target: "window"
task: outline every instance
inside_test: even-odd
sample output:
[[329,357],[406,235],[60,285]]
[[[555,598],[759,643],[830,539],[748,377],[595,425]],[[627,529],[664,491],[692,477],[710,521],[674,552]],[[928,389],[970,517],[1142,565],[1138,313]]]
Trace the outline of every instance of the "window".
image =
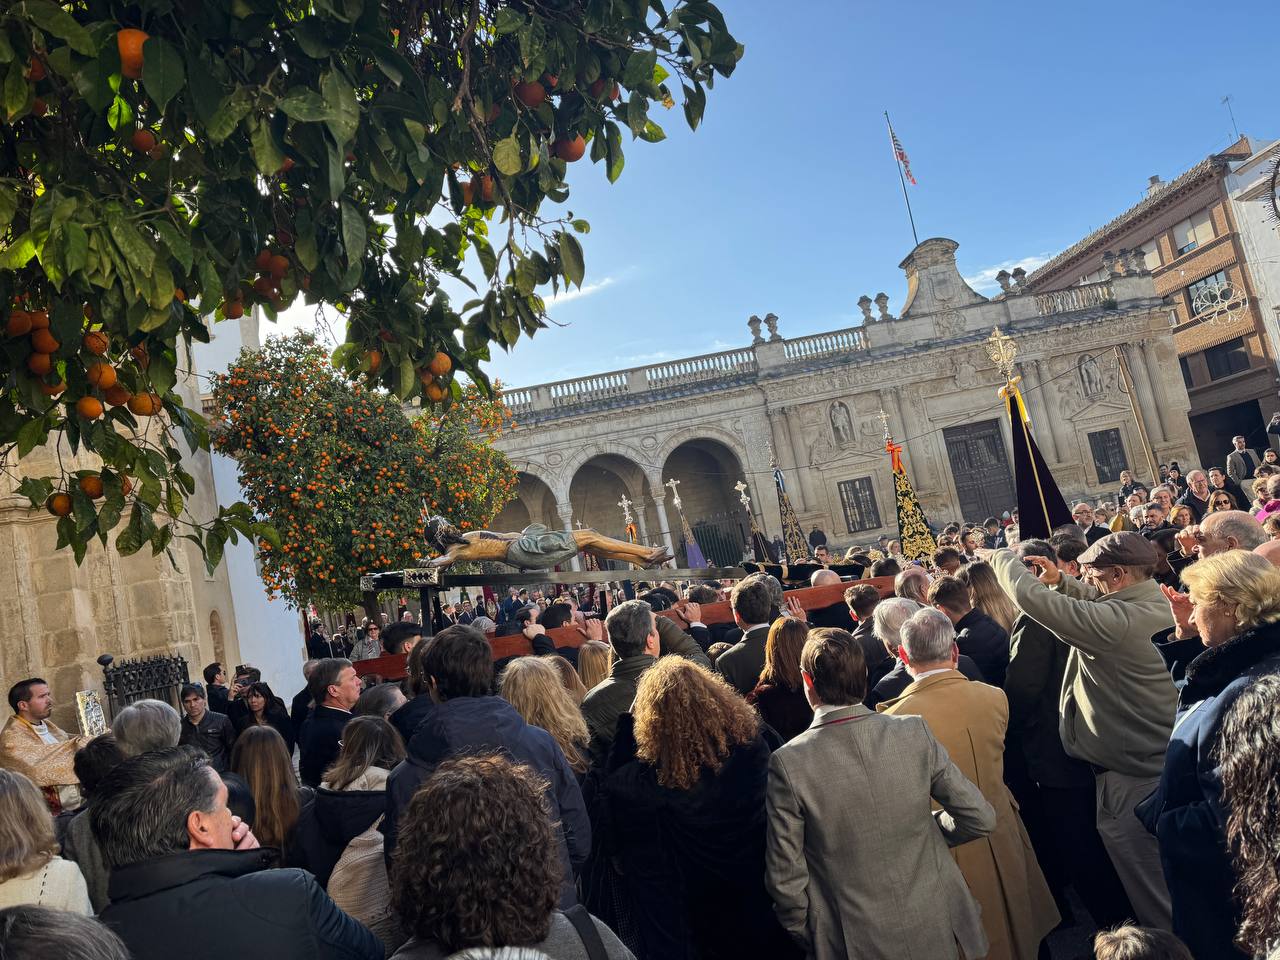
[[1158,241],[1153,241],[1142,250],[1144,257],[1144,265],[1147,270],[1154,270],[1162,265],[1162,261],[1159,249]]
[[1191,315],[1195,316],[1199,310],[1196,303],[1197,296],[1203,291],[1227,282],[1227,275],[1225,271],[1220,271],[1195,282],[1187,286],[1186,291],[1189,298]]
[[1195,386],[1188,361],[1186,357],[1180,357],[1179,362],[1185,387],[1189,389]]
[[838,488],[847,528],[850,533],[876,529],[882,526],[870,477],[839,482]]
[[1177,255],[1181,255],[1191,251],[1213,239],[1215,235],[1213,228],[1210,210],[1206,209],[1194,216],[1178,224],[1173,228],[1174,238],[1174,243]]
[[1243,338],[1236,338],[1204,351],[1210,379],[1217,380],[1249,369],[1251,365],[1250,359]]
[[1119,481],[1121,471],[1129,468],[1119,430],[1114,428],[1091,433],[1088,436],[1099,484],[1105,484]]

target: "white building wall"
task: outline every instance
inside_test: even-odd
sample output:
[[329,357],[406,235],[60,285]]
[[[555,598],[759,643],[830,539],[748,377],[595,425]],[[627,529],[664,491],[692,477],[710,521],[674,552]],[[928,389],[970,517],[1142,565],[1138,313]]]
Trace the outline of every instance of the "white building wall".
[[1272,355],[1280,367],[1280,228],[1269,200],[1271,174],[1280,155],[1280,139],[1264,143],[1254,139],[1254,153],[1247,160],[1234,164],[1225,181],[1253,289],[1270,343]]

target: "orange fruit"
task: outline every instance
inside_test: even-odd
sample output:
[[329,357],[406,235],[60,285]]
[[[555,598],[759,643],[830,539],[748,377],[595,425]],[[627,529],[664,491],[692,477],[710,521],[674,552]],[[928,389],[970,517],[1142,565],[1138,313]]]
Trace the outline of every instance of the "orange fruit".
[[275,292],[275,287],[272,279],[268,276],[264,275],[257,278],[253,283],[253,289],[260,295],[265,298],[271,297]]
[[295,161],[291,157],[286,157],[283,162],[280,168],[280,173],[287,173],[293,169],[295,165]]
[[514,88],[515,97],[526,107],[535,108],[542,104],[546,98],[546,91],[541,83],[535,81],[517,83]]
[[104,406],[101,400],[91,396],[83,396],[76,401],[75,407],[78,414],[86,419],[93,420],[102,416],[104,412]]
[[426,385],[424,392],[427,398],[434,403],[438,403],[442,401],[446,394],[445,388],[437,382],[434,381]]
[[443,376],[449,373],[453,366],[452,361],[448,354],[441,352],[437,352],[430,362],[428,368],[432,374],[439,376]]
[[66,384],[63,380],[52,384],[45,383],[41,383],[40,388],[42,393],[47,396],[56,396],[61,393],[66,389]]
[[224,304],[224,314],[226,318],[235,320],[243,317],[245,311],[242,300],[235,300]]
[[131,141],[131,145],[134,150],[141,153],[148,153],[157,146],[157,139],[152,131],[144,128],[136,130],[132,136]]
[[464,182],[460,185],[464,206],[468,206],[472,205],[474,198],[474,188],[472,182]]
[[33,331],[31,335],[31,341],[33,349],[40,353],[49,354],[56,352],[59,348],[60,344],[52,335],[47,328],[41,328]]
[[128,403],[133,395],[126,387],[118,383],[105,390],[104,395],[107,403],[113,406],[122,406]]
[[150,36],[142,30],[127,28],[117,32],[117,43],[121,64],[121,72],[123,76],[132,79],[139,79],[142,75],[144,59],[143,54],[143,45]]
[[141,369],[147,369],[149,366],[149,355],[145,344],[138,344],[130,349],[129,353]]
[[494,198],[494,182],[492,176],[488,175],[484,175],[478,178],[479,198],[485,202],[492,202]]
[[143,416],[153,416],[161,410],[162,404],[159,395],[153,393],[135,394],[128,402],[127,406],[130,411],[136,415]]
[[434,377],[430,370],[426,368],[419,368],[416,372],[421,383],[424,387],[433,382]]
[[87,369],[87,379],[90,384],[103,390],[107,390],[115,385],[118,379],[115,369],[108,363],[103,362],[90,364]]
[[50,496],[46,502],[46,508],[53,516],[63,517],[71,515],[73,504],[71,496],[63,491]]
[[280,254],[276,254],[270,257],[269,268],[270,275],[277,281],[283,278],[288,269],[290,264],[288,258]]
[[83,336],[82,343],[85,350],[94,355],[100,356],[105,355],[109,347],[110,343],[108,335],[102,331],[89,331]]
[[49,320],[47,311],[36,311],[29,314],[32,324],[32,329],[47,329],[49,326]]
[[10,315],[6,324],[6,334],[10,337],[19,337],[28,334],[32,328],[32,323],[30,315],[23,311],[13,310]]
[[123,495],[127,496],[131,492],[133,485],[131,481],[128,477],[123,476],[121,477],[122,491]]
[[174,299],[180,303],[185,303],[187,299],[185,292],[182,287],[175,287]]
[[162,144],[157,144],[148,151],[149,157],[154,160],[161,160],[167,156],[167,148]]
[[104,494],[104,488],[103,481],[100,475],[96,474],[89,474],[80,478],[78,482],[78,486],[86,495],[92,499],[96,499],[101,498]]
[[41,377],[46,375],[52,371],[52,359],[50,355],[45,353],[32,353],[29,357],[27,363],[29,370],[37,376]]
[[378,350],[374,349],[369,351],[366,355],[369,363],[369,371],[370,375],[376,374],[380,369],[382,361],[382,353]]
[[272,252],[268,249],[264,247],[257,255],[254,262],[256,267],[260,273],[266,273],[270,270],[272,258]]
[[27,73],[28,79],[35,83],[45,79],[47,74],[43,62],[34,57],[30,61]]
[[577,135],[572,139],[561,139],[554,142],[553,149],[555,155],[560,159],[567,162],[575,162],[584,156],[586,149],[586,141],[581,135]]
[[32,113],[38,117],[42,117],[46,115],[48,111],[48,107],[46,102],[42,97],[37,97],[33,100]]

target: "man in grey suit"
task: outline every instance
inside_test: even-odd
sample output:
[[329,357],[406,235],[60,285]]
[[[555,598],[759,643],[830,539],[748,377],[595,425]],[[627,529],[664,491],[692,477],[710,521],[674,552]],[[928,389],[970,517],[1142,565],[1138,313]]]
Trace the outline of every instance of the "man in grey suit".
[[[845,630],[822,628],[811,631],[801,654],[801,671],[807,698],[816,711],[810,728],[774,753],[770,761],[767,806],[766,884],[781,923],[814,960],[835,960],[855,956],[869,960],[938,960],[962,955],[969,960],[987,955],[988,943],[977,906],[948,848],[988,835],[996,826],[996,815],[979,790],[956,767],[920,717],[891,717],[870,712],[862,703],[866,693],[866,664],[860,647]],[[942,805],[937,814],[931,813],[930,798]]]
[[1257,468],[1261,463],[1261,459],[1255,450],[1248,448],[1246,438],[1242,436],[1234,436],[1232,442],[1234,447],[1228,454],[1226,459],[1227,475],[1238,485],[1242,485],[1246,481],[1252,478]]

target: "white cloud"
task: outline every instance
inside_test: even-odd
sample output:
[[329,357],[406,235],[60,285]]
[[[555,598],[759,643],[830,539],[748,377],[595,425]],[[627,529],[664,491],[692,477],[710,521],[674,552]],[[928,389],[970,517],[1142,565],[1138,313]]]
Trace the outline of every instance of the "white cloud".
[[1019,267],[1030,273],[1045,263],[1050,259],[1051,254],[1039,254],[1016,260],[1009,260],[983,269],[971,275],[962,277],[967,284],[979,292],[984,293],[997,292],[1000,288],[995,276],[1002,270],[1006,270],[1010,272]]
[[548,309],[591,295],[605,288],[613,285],[616,281],[614,277],[608,276],[596,282],[586,284],[579,288],[568,288],[545,300]]

